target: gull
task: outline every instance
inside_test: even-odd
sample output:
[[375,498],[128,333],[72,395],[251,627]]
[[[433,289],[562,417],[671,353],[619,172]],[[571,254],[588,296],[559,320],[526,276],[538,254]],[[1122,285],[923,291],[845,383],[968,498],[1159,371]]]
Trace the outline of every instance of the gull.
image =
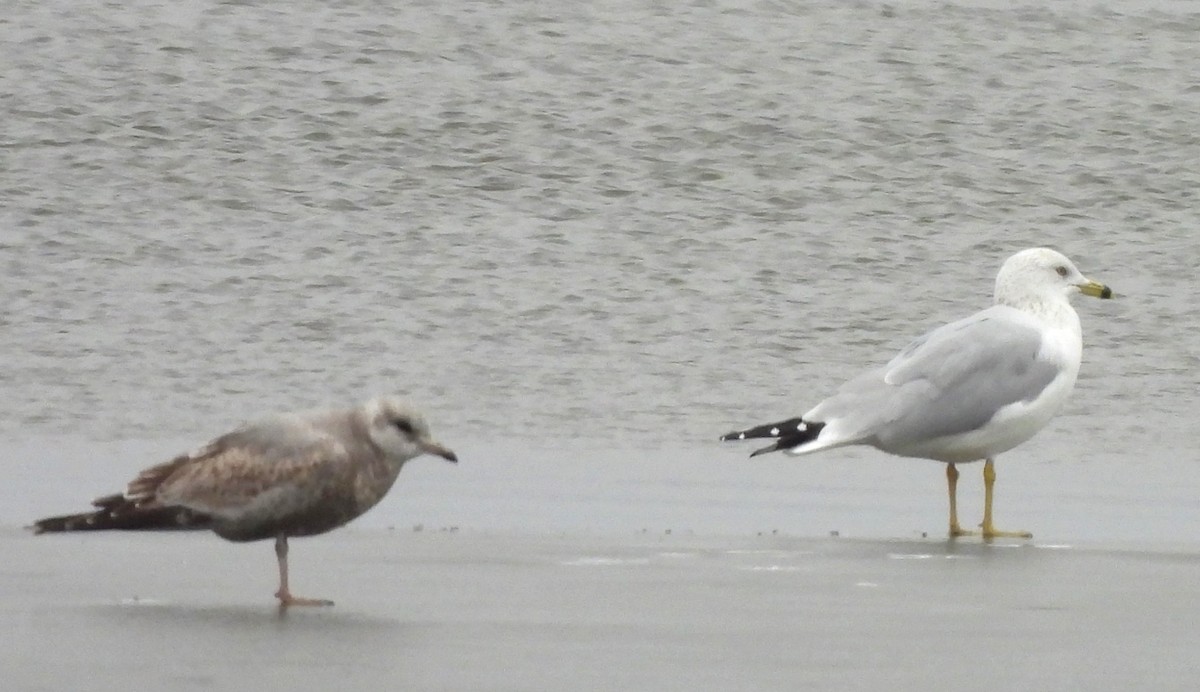
[[1073,388],[1081,364],[1082,344],[1080,321],[1069,300],[1076,293],[1105,299],[1113,297],[1109,287],[1086,278],[1066,256],[1048,248],[1032,248],[1016,253],[1005,262],[996,277],[993,306],[929,332],[909,344],[886,365],[868,371],[846,382],[832,395],[801,416],[729,433],[719,438],[723,441],[773,437],[774,443],[753,452],[751,457],[777,450],[797,456],[848,445],[866,445],[894,455],[929,459],[946,463],[949,504],[949,536],[954,537],[976,533],[959,527],[956,506],[957,464],[983,460],[985,495],[981,536],[988,539],[999,536],[1031,538],[1029,531],[997,531],[991,518],[996,456],[1030,439],[1060,411]]
[[288,588],[288,538],[321,534],[347,524],[377,504],[388,492],[406,462],[426,452],[456,463],[456,454],[433,439],[422,415],[396,397],[382,396],[349,409],[280,414],[244,426],[216,438],[198,450],[144,470],[120,493],[95,499],[93,511],[41,519],[31,526],[35,533],[117,529],[132,530],[209,529],[226,540],[240,542],[274,539],[281,585],[275,595],[283,607],[302,605],[332,605],[332,601],[294,596]]

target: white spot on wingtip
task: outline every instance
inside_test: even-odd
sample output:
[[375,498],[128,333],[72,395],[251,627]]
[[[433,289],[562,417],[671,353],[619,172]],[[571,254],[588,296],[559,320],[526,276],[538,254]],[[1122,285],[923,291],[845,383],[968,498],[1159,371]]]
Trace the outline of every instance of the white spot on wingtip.
[[807,427],[806,423],[802,421],[796,426],[797,431],[802,432],[806,431]]
[[740,440],[744,440],[745,438],[745,434],[744,432],[738,434],[738,439]]
[[774,427],[770,430],[770,434],[773,436],[778,436],[780,431],[778,427]]

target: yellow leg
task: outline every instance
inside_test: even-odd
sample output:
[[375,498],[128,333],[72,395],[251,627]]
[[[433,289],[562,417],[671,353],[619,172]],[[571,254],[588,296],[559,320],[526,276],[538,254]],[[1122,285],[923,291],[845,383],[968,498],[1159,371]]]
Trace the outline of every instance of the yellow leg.
[[992,518],[993,488],[996,477],[993,460],[988,457],[984,466],[984,479],[985,495],[984,516],[982,526],[982,536],[986,539],[998,537],[1032,538],[1032,533],[1025,531],[999,531],[994,528]]
[[959,474],[954,463],[948,463],[946,471],[949,500],[949,537],[954,538],[961,536],[974,534],[977,532],[962,529],[958,523],[956,501],[956,491]]

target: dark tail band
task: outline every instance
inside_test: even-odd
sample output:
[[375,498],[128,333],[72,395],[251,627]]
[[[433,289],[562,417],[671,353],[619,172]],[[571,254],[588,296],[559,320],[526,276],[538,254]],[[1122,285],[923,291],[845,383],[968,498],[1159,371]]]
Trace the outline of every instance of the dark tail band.
[[793,448],[816,438],[825,424],[818,422],[809,422],[797,417],[778,422],[766,424],[740,431],[731,432],[721,436],[720,441],[730,441],[761,438],[775,438],[776,442],[766,447],[758,449],[751,453],[751,457],[775,451]]

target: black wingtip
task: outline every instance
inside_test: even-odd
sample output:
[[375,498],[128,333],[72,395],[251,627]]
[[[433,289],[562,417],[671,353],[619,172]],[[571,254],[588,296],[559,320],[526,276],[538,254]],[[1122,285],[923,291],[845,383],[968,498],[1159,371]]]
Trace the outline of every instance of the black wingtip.
[[777,451],[780,449],[779,443],[774,443],[774,444],[758,449],[752,452],[749,456],[751,458],[761,455]]
[[210,516],[182,507],[140,507],[128,501],[124,505],[107,507],[84,513],[49,517],[36,521],[29,527],[35,535],[65,532],[111,530],[194,530],[210,528],[212,520]]
[[772,438],[776,440],[774,444],[758,449],[751,453],[751,457],[776,451],[790,449],[810,441],[816,438],[825,424],[820,422],[809,422],[797,417],[778,422],[761,425],[740,431],[735,431],[721,436],[721,441],[767,438]]
[[762,438],[774,438],[787,437],[798,432],[804,432],[811,426],[801,418],[796,417],[778,422],[765,424],[738,431],[734,431],[721,436],[721,441],[740,440]]

